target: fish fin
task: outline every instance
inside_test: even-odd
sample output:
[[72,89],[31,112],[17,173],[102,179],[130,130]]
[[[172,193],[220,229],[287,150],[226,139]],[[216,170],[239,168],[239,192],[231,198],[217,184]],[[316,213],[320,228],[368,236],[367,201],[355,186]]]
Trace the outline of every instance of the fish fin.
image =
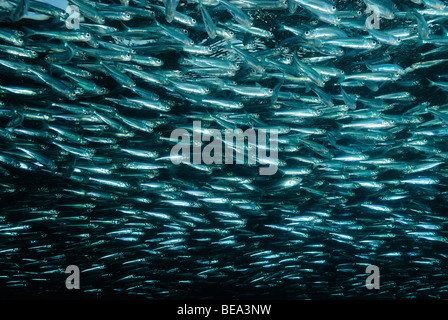
[[275,103],[277,101],[280,90],[283,85],[284,81],[284,74],[283,72],[283,77],[279,79],[279,81],[275,86],[273,89],[273,94],[271,98],[271,103]]
[[439,24],[440,29],[441,29],[443,34],[444,34],[445,37],[448,37],[448,31],[443,25]]
[[199,99],[197,98],[193,95],[180,91],[179,93],[183,96],[188,100],[192,101],[196,103],[202,103],[202,99]]
[[102,66],[107,65],[104,61],[99,58],[96,59],[96,64],[98,64]]
[[76,166],[76,162],[80,157],[77,155],[72,155],[73,161],[68,161],[68,164],[66,169],[64,173],[61,172],[61,174],[63,177],[70,178],[73,174],[74,170]]
[[208,115],[209,115],[209,117],[214,119],[214,116],[210,113],[208,109],[206,110]]
[[37,34],[37,32],[25,26],[21,27],[25,30],[23,31],[26,31],[26,33],[24,37],[26,37],[26,38],[33,35]]
[[327,131],[327,135],[329,139],[330,144],[334,147],[336,147],[337,143],[336,145],[336,140],[333,134],[334,133],[328,132]]
[[[49,67],[48,68],[48,73],[50,76],[54,76],[54,74],[53,74],[55,69],[53,65],[53,63],[48,63]],[[65,76],[65,73],[64,73],[60,76]]]
[[308,93],[312,90],[310,84],[306,83],[305,86],[305,93]]
[[294,43],[294,41],[297,41],[299,37],[298,36],[295,36],[288,38],[284,40],[280,43],[281,48],[282,47],[288,44]]
[[[124,28],[126,32],[130,32],[129,31],[131,28],[126,25],[125,25],[123,21],[119,21],[119,24]],[[157,22],[158,24],[157,20],[154,20],[156,24]]]
[[69,53],[69,57],[66,61],[60,62],[63,64],[68,64],[66,63],[70,62],[74,55],[74,51],[72,47],[71,47],[67,41],[64,41],[64,47],[66,47],[68,49]]
[[372,91],[375,92],[379,90],[379,87],[378,87],[376,82],[368,81],[364,81],[365,86]]
[[39,128],[43,130],[49,130],[50,128],[49,129],[49,124],[45,122],[42,121],[40,125],[36,126]]

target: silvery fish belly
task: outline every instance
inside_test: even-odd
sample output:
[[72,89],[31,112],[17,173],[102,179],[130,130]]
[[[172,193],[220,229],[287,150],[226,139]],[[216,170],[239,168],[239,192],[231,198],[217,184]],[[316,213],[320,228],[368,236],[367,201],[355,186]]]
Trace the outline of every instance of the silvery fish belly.
[[384,299],[439,298],[448,297],[448,249],[448,1],[366,0],[362,1],[296,0],[77,0],[61,1],[9,0],[0,2],[0,276],[1,297],[70,297],[76,290],[84,298],[187,298]]

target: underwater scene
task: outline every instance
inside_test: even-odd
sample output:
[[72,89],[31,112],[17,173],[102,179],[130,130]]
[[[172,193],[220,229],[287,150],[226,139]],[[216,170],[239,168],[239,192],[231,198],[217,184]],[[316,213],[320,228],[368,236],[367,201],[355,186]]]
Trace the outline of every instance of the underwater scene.
[[88,0],[5,0],[0,2],[0,298],[65,298],[73,294],[86,299],[120,298],[136,299],[448,299],[448,1],[434,0]]

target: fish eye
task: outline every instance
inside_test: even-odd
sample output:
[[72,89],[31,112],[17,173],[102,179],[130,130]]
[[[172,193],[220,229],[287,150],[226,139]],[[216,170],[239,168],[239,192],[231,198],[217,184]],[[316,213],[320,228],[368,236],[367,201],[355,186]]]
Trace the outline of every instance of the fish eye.
[[22,39],[18,39],[17,42],[23,44],[23,40]]
[[306,30],[305,35],[310,35],[310,33],[311,32],[307,31]]
[[126,55],[127,58],[130,58],[131,56],[130,52],[129,54],[128,52]]
[[341,19],[340,17],[336,17],[338,18],[336,19],[338,22],[342,20]]
[[269,93],[273,93],[273,89],[269,89],[268,91]]
[[362,12],[361,11],[357,11],[357,15],[360,16],[362,15]]
[[183,31],[183,33],[187,35],[188,33],[189,32],[185,29],[181,30]]
[[322,110],[317,110],[317,114],[321,114],[322,112]]
[[105,93],[107,90],[107,88],[103,87],[102,87],[100,91],[103,93]]
[[205,88],[205,91],[208,92],[211,90],[209,88]]
[[397,42],[401,43],[399,42],[401,42],[401,38],[397,38]]
[[240,102],[237,104],[241,107],[244,105],[242,104],[244,103]]
[[377,45],[377,41],[373,40],[372,43],[373,45]]
[[206,49],[211,52],[213,50],[211,49],[213,48],[209,47]]
[[37,52],[36,51],[32,51],[31,53],[33,56],[37,56]]
[[331,11],[334,11],[332,12],[336,11],[336,7],[334,6],[332,6]]
[[85,37],[86,35],[86,38],[91,38],[91,34],[90,33],[86,33]]
[[163,62],[159,59],[158,59],[155,61],[159,64]]
[[196,20],[194,18],[190,21],[192,21],[192,23],[196,23]]
[[229,35],[233,36],[234,35],[233,31],[229,31]]

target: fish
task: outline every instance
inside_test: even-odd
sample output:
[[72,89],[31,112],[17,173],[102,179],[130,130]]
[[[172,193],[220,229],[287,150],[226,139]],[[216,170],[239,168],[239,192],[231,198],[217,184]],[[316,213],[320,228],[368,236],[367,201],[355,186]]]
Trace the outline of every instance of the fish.
[[[439,0],[365,0],[361,1],[295,0],[132,0],[108,1],[68,0],[78,10],[34,0],[12,0],[0,4],[0,52],[0,254],[0,286],[7,296],[51,298],[71,297],[76,290],[64,290],[65,269],[72,264],[80,268],[80,294],[87,299],[305,299],[430,299],[446,297],[448,281],[443,269],[448,260],[445,248],[448,239],[447,208],[448,150],[447,57],[447,2]],[[366,288],[367,268],[373,264],[380,269],[380,291]],[[79,29],[67,29],[71,19],[79,19]]]

